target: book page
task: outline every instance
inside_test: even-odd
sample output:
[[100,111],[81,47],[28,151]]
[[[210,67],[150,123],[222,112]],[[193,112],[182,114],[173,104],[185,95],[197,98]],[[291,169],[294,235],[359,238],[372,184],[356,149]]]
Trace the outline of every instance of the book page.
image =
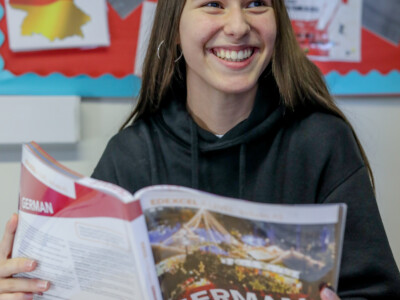
[[143,191],[140,195],[163,298],[185,300],[205,299],[300,300],[320,300],[319,287],[322,282],[336,286],[341,252],[341,240],[343,233],[341,222],[342,205],[281,205],[261,204],[242,200],[230,199],[179,187],[163,186]]
[[19,274],[20,277],[39,278],[51,281],[51,288],[39,299],[83,299],[83,294],[85,299],[131,299],[133,294],[138,299],[143,299],[141,292],[134,255],[128,239],[129,231],[129,223],[124,220],[109,218],[65,218],[38,216],[21,211],[19,216],[18,233],[15,239],[13,257],[27,257],[39,260],[38,268],[34,272]]
[[21,170],[21,180],[19,210],[19,222],[13,249],[13,257],[28,257],[38,261],[38,268],[33,272],[18,274],[17,277],[38,278],[51,281],[51,288],[41,296],[34,295],[37,299],[155,299],[155,293],[152,284],[157,284],[156,277],[151,283],[150,274],[154,267],[148,267],[153,258],[149,254],[146,260],[143,255],[150,252],[145,231],[146,227],[139,202],[133,200],[133,196],[115,186],[111,187],[107,183],[94,185],[92,179],[84,178],[60,165],[33,144],[24,147]]

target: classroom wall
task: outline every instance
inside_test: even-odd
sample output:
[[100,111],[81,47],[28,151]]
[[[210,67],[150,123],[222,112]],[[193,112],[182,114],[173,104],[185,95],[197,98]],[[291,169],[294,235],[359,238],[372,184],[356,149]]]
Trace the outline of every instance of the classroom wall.
[[[400,141],[398,129],[400,125],[400,98],[340,98],[337,102],[352,122],[369,157],[375,177],[376,182],[378,203],[384,223],[398,266],[400,266],[400,236],[398,232],[400,225]],[[44,149],[67,166],[85,175],[90,175],[104,148],[109,138],[117,131],[119,126],[130,111],[133,105],[131,99],[83,99],[81,105],[81,141],[75,145],[43,145]],[[21,153],[19,145],[8,146],[0,145],[0,232],[2,233],[7,220],[11,214],[17,210],[17,203],[20,166],[19,162]]]

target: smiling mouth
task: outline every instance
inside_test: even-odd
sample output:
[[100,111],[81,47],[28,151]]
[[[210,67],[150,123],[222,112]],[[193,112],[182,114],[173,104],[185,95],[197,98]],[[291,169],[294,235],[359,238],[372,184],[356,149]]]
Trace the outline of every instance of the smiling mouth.
[[219,48],[217,50],[216,48],[212,50],[212,53],[222,60],[233,62],[241,62],[246,60],[252,56],[254,52],[254,48],[249,48],[237,51]]

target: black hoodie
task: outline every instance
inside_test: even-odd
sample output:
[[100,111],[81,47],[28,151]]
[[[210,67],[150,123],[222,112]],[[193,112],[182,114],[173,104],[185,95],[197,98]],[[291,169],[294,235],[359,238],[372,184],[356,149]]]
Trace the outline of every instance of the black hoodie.
[[299,113],[285,113],[285,109],[280,105],[277,91],[266,95],[259,89],[253,110],[248,118],[233,128],[221,138],[198,127],[187,112],[184,92],[172,94],[157,114],[147,118],[142,118],[113,137],[110,141],[92,176],[96,178],[117,184],[133,193],[143,187],[158,184],[170,184],[191,187],[221,195],[259,202],[294,204],[303,203],[346,203],[348,207],[345,237],[338,291],[339,296],[343,299],[400,299],[400,276],[388,243],[370,181],[368,173],[351,130],[344,121],[330,114],[310,110]]

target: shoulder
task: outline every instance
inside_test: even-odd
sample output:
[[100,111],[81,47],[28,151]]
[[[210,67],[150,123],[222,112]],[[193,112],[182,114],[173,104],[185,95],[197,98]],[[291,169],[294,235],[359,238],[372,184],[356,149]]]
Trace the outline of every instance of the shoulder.
[[133,190],[131,181],[135,183],[141,181],[131,177],[135,174],[134,169],[142,174],[149,168],[149,156],[148,151],[149,145],[149,126],[146,121],[139,120],[132,125],[115,134],[109,141],[92,175],[92,177],[117,184],[132,191]]
[[320,112],[314,112],[299,117],[294,120],[291,125],[294,131],[302,135],[305,140],[310,142],[315,140],[316,138],[324,140],[325,142],[329,142],[330,140],[338,138],[346,140],[351,140],[355,137],[349,125],[342,119],[338,117],[331,114]]
[[318,180],[319,188],[322,197],[326,196],[335,188],[347,180],[359,170],[366,166],[363,158],[354,132],[349,124],[339,117],[326,113],[318,112],[314,112],[298,118],[289,123],[287,129],[290,141],[288,147],[291,151],[291,155],[296,158],[296,163],[309,169],[308,172],[312,172]]
[[108,143],[105,151],[116,155],[124,153],[127,154],[134,154],[145,150],[149,137],[151,129],[150,121],[142,120],[138,120],[133,124],[125,128],[116,134],[110,139]]
[[355,154],[359,154],[359,148],[356,141],[355,135],[350,125],[340,118],[331,114],[320,112],[313,112],[296,118],[295,118],[288,124],[287,128],[290,133],[292,141],[298,146],[298,150],[308,151],[313,153],[319,151],[327,154],[341,150],[345,152],[349,152],[353,151]]

